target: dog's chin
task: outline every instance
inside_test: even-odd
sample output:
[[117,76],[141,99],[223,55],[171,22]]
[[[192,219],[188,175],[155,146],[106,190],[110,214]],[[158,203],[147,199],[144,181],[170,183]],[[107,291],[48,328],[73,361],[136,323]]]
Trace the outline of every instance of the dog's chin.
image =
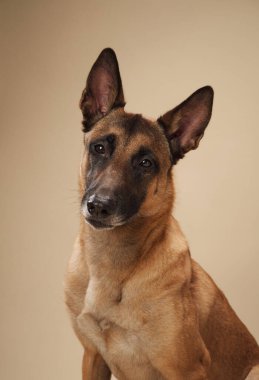
[[128,219],[120,220],[108,221],[102,221],[94,219],[88,218],[86,216],[85,220],[90,226],[97,230],[110,230],[123,225],[127,222]]

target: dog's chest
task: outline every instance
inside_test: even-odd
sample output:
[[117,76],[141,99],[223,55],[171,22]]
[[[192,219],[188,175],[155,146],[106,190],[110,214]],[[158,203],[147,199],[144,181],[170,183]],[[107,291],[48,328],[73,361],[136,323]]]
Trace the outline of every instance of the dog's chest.
[[118,283],[107,280],[105,281],[101,281],[93,277],[90,280],[86,291],[85,300],[85,307],[93,314],[98,318],[98,316],[101,316],[106,313],[113,306],[114,306],[121,301],[122,292],[121,288]]
[[134,294],[128,295],[126,291],[118,283],[111,281],[101,282],[94,278],[90,279],[86,293],[83,313],[89,313],[99,325],[101,330],[107,335],[111,335],[120,328],[127,329],[131,329],[136,330],[140,312],[139,308],[135,308],[134,313],[135,317],[130,319],[131,321],[131,326],[126,326],[124,322],[128,319],[127,312],[133,305]]
[[[118,369],[131,378],[136,378],[136,372],[140,379],[147,378],[156,380],[160,378],[156,371],[151,367],[143,345],[142,344],[141,334],[148,324],[148,320],[144,318],[143,309],[133,301],[137,299],[137,294],[128,295],[127,290],[126,291],[114,283],[101,284],[95,279],[90,279],[85,299],[85,307],[79,318],[79,327],[82,333],[86,335],[94,344],[112,369],[115,374]],[[134,373],[130,374],[131,368],[134,368]]]

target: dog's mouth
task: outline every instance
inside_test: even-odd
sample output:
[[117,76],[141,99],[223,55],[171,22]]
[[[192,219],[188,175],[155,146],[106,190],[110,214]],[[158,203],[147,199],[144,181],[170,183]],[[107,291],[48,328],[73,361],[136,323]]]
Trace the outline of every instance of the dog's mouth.
[[128,222],[128,218],[112,218],[109,220],[100,220],[85,216],[85,222],[89,224],[96,229],[100,230],[103,229],[112,229],[116,227],[120,226]]
[[128,221],[128,219],[122,219],[110,221],[98,220],[89,218],[85,218],[86,223],[90,224],[93,227],[98,230],[102,230],[107,229],[105,230],[110,230],[116,227],[122,226],[122,225],[127,223]]
[[85,221],[89,224],[96,229],[111,229],[115,227],[113,225],[106,222],[105,222],[98,220],[91,219],[87,218],[85,218]]

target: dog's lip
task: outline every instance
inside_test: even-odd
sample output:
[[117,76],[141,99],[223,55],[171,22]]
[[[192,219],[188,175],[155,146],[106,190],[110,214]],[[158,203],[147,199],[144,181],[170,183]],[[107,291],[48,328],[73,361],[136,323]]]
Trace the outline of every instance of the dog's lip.
[[107,222],[98,220],[93,218],[87,217],[85,217],[85,221],[97,229],[112,229],[114,228],[122,225],[129,221],[132,218],[126,218],[115,221],[117,220],[115,220],[109,223],[107,220]]
[[87,218],[85,218],[86,222],[87,222],[93,226],[94,228],[99,229],[109,229],[114,228],[114,226],[107,223],[102,222],[98,220]]

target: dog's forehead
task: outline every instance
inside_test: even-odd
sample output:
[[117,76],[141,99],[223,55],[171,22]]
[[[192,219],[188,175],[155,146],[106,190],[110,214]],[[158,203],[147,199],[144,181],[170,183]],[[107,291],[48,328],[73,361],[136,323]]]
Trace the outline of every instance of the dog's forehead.
[[121,145],[130,145],[136,147],[146,145],[151,149],[158,152],[169,152],[169,147],[168,142],[161,128],[157,122],[149,120],[138,114],[131,114],[117,110],[101,120],[93,129],[91,133],[91,140],[98,139],[113,133]]

